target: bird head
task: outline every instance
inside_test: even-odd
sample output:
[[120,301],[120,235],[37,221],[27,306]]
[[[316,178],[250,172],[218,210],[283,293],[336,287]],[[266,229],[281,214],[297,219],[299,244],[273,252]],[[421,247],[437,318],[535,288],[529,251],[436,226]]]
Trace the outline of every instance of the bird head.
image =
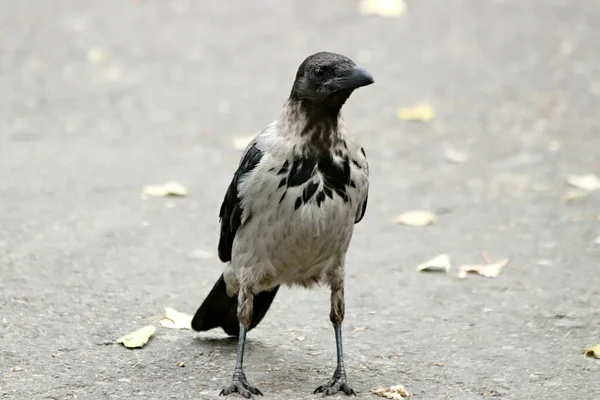
[[310,108],[328,109],[337,113],[355,89],[372,84],[374,80],[373,76],[363,68],[359,67],[351,60],[343,55],[327,52],[319,52],[306,58],[299,67],[296,76],[290,97],[294,101],[299,101],[304,105]]

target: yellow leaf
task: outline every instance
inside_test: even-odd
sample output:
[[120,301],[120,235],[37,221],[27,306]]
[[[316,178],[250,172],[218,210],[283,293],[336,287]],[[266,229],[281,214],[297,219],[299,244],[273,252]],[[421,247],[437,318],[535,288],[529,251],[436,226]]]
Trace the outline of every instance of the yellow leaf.
[[423,271],[440,271],[449,272],[451,266],[450,257],[446,254],[442,254],[438,256],[417,266],[416,270],[420,272]]
[[87,57],[89,62],[93,64],[97,64],[102,62],[106,60],[107,56],[105,52],[101,48],[97,47],[93,47],[88,50]]
[[184,313],[179,312],[172,308],[166,306],[164,319],[161,320],[160,323],[163,327],[174,329],[191,329],[192,316]]
[[151,336],[155,333],[156,327],[150,325],[128,334],[118,339],[117,339],[116,343],[120,343],[129,348],[140,348],[144,346],[148,341]]
[[410,397],[412,395],[401,385],[397,385],[389,387],[379,387],[371,390],[371,392],[381,397],[394,400],[399,400]]
[[247,136],[240,136],[234,137],[232,141],[233,147],[237,150],[245,150],[245,149],[248,145],[256,136],[257,135],[249,135]]
[[583,350],[584,354],[589,357],[600,358],[600,344],[598,344],[592,347],[588,348],[587,348]]
[[595,191],[600,189],[600,179],[597,175],[590,173],[591,174],[577,175],[572,175],[568,177],[567,182],[571,185],[576,187],[590,192]]
[[407,121],[418,121],[427,122],[433,120],[435,113],[433,109],[430,105],[426,104],[418,104],[414,106],[406,108],[400,108],[397,115],[399,119]]
[[469,272],[473,272],[485,277],[495,278],[499,275],[503,268],[507,265],[509,261],[507,258],[498,262],[492,263],[486,265],[472,264],[465,264],[460,266],[459,278],[465,278]]
[[585,198],[589,196],[590,192],[582,189],[574,189],[567,191],[563,197],[564,202],[570,202],[580,200]]
[[147,185],[143,187],[141,195],[142,198],[155,197],[179,196],[180,197],[187,196],[189,193],[188,189],[183,185],[177,182],[170,181],[164,184],[152,185]]
[[433,223],[437,221],[437,216],[433,212],[426,210],[411,210],[400,214],[393,219],[394,223],[415,226],[425,226]]
[[362,0],[359,4],[359,9],[362,14],[369,15],[375,15],[383,17],[399,17],[403,16],[407,12],[407,8],[406,4],[404,0]]

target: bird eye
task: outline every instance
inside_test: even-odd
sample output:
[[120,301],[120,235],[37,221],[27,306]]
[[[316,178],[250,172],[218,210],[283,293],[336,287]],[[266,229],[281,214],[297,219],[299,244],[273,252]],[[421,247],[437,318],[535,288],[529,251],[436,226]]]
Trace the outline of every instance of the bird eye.
[[312,71],[312,76],[318,80],[319,80],[323,79],[325,75],[325,72],[323,68],[319,67],[315,67]]

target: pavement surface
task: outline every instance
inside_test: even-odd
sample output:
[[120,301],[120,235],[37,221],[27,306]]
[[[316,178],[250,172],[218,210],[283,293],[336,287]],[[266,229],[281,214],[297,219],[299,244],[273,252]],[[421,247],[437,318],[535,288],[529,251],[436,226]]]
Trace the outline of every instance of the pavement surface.
[[[563,201],[569,174],[600,173],[600,1],[409,0],[405,17],[385,19],[361,15],[355,0],[254,1],[74,1],[1,0],[0,5],[0,398],[18,399],[212,399],[229,380],[235,357],[235,342],[218,331],[201,334],[157,325],[165,306],[192,314],[223,269],[216,257],[219,206],[241,153],[232,146],[233,137],[256,133],[276,117],[290,89],[297,65],[310,53],[327,49],[350,56],[376,75],[376,84],[358,91],[344,108],[347,125],[365,146],[371,167],[372,181],[367,216],[357,227],[348,257],[345,350],[349,381],[363,399],[374,386],[402,384],[419,399],[600,399],[600,360],[582,356],[581,349],[600,343],[600,222],[600,196],[596,193],[570,204]],[[283,289],[263,323],[248,336],[246,375],[271,399],[313,399],[312,390],[330,377],[335,365],[334,337],[328,318],[328,290]],[[483,262],[482,250],[496,259],[510,257],[511,263],[495,280],[474,275],[458,280],[458,264]],[[190,187],[190,197],[140,200],[142,185],[176,180]],[[390,220],[400,212],[417,208],[444,211],[436,224],[421,228],[394,225]],[[149,323],[159,328],[144,349],[130,350],[110,342]],[[396,109],[425,101],[436,109],[436,120],[425,123],[400,121]],[[454,267],[449,274],[417,273],[414,266],[441,253],[449,253]],[[453,165],[444,155],[451,149],[467,153],[467,161]]]

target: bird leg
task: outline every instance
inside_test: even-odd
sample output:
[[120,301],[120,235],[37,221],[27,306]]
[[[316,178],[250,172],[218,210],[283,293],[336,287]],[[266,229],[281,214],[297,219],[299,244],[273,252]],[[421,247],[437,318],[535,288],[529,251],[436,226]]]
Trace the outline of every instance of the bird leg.
[[237,393],[246,398],[252,398],[252,395],[262,395],[262,392],[248,383],[243,368],[243,361],[246,333],[249,328],[252,318],[253,296],[248,289],[241,289],[238,295],[238,319],[240,322],[240,328],[238,340],[237,355],[236,363],[233,374],[231,385],[223,388],[219,395],[225,396],[233,393]]
[[337,360],[337,366],[331,380],[327,383],[320,386],[315,389],[314,393],[323,393],[323,396],[329,396],[341,391],[347,395],[356,395],[355,391],[347,384],[346,374],[343,359],[342,334],[342,323],[344,316],[344,296],[343,279],[340,283],[332,284],[331,301],[331,306],[330,319],[334,328],[336,342]]

